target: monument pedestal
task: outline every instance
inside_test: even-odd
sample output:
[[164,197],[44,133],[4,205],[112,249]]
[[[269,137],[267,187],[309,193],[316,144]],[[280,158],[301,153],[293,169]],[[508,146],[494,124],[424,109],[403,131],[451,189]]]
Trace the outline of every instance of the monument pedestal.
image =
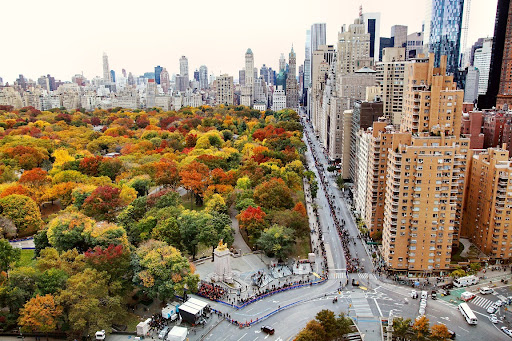
[[227,246],[220,241],[218,247],[214,251],[214,263],[215,271],[212,277],[213,280],[228,283],[233,283],[233,277],[230,260],[231,256]]

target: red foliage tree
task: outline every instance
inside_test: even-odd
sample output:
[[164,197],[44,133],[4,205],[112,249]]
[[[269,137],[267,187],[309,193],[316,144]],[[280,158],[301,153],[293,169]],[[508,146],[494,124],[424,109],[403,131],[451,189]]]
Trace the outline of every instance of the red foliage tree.
[[99,271],[105,271],[110,274],[112,278],[124,277],[129,274],[130,262],[130,255],[129,250],[122,245],[111,245],[106,248],[102,248],[101,246],[97,246],[93,249],[89,249],[85,254],[86,262],[93,268]]
[[79,166],[79,171],[89,176],[98,176],[99,174],[99,167],[103,160],[103,157],[99,156],[96,156],[92,157],[87,157],[81,160]]
[[303,202],[298,202],[293,209],[293,211],[299,212],[301,215],[305,217],[307,214],[306,209],[302,203]]
[[248,236],[251,242],[254,242],[259,236],[265,227],[267,227],[267,223],[265,219],[266,213],[259,207],[254,207],[250,206],[240,213],[238,217],[240,224],[240,229],[245,229]]
[[30,170],[24,171],[20,178],[18,182],[21,184],[32,187],[40,187],[48,183],[49,183],[48,174],[46,171],[40,168],[35,168]]
[[195,194],[197,203],[201,205],[203,195],[208,185],[209,179],[209,170],[207,166],[201,163],[194,161],[189,165],[185,167],[179,173],[183,187]]
[[123,205],[120,198],[120,189],[111,187],[112,186],[101,186],[96,188],[91,194],[84,202],[83,207],[84,213],[99,220],[106,220],[113,221],[115,218],[115,211]]
[[195,134],[190,133],[186,135],[185,140],[185,145],[187,148],[191,148],[195,147],[197,140],[197,135]]
[[138,117],[135,122],[136,122],[137,126],[142,129],[146,128],[150,123],[149,119],[148,119],[147,115],[142,115]]
[[168,186],[174,188],[179,184],[180,178],[179,172],[176,163],[173,161],[169,161],[164,160],[155,163],[154,166],[155,172],[154,179],[157,185],[161,185]]

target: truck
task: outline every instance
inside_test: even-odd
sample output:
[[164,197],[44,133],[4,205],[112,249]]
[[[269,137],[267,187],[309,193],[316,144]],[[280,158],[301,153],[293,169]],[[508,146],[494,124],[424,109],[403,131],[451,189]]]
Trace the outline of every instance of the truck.
[[479,279],[477,276],[471,275],[469,276],[467,276],[455,279],[453,282],[453,285],[458,288],[463,287],[474,285],[478,283]]
[[144,321],[139,323],[136,328],[137,334],[137,336],[146,336],[149,331],[150,327],[151,318],[148,318],[148,319]]
[[187,328],[176,326],[175,325],[167,335],[167,341],[182,341],[186,340],[188,331]]

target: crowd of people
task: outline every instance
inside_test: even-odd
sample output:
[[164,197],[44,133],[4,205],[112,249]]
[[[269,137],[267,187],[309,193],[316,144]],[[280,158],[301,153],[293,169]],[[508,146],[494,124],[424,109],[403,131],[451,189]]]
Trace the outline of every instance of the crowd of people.
[[216,284],[209,283],[204,281],[201,281],[198,292],[199,295],[210,299],[214,301],[219,300],[225,297],[226,293],[225,289],[222,287]]
[[[335,227],[341,240],[346,262],[347,272],[355,272],[364,271],[364,267],[360,265],[358,257],[354,257],[352,256],[349,248],[350,238],[349,234],[345,227],[345,219],[339,220],[336,214],[337,210],[339,213],[340,208],[335,205],[334,196],[329,194],[328,186],[328,182],[324,173],[324,167],[318,158],[316,151],[311,147],[311,151],[315,165],[320,179],[320,183],[326,195],[331,216],[334,222]],[[313,142],[309,134],[305,131],[305,136],[310,146],[313,146]],[[315,208],[314,210],[317,221],[319,219],[317,210]],[[321,230],[319,228],[319,234],[320,240],[322,240]],[[327,264],[327,259],[323,251],[324,261]],[[324,241],[321,241],[320,245],[322,247]]]

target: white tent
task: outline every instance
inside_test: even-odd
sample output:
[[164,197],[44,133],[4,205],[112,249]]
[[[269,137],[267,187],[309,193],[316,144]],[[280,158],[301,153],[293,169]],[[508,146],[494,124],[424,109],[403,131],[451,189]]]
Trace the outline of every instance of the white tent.
[[167,337],[167,341],[183,341],[186,339],[187,335],[187,328],[182,327],[174,326],[168,334]]

